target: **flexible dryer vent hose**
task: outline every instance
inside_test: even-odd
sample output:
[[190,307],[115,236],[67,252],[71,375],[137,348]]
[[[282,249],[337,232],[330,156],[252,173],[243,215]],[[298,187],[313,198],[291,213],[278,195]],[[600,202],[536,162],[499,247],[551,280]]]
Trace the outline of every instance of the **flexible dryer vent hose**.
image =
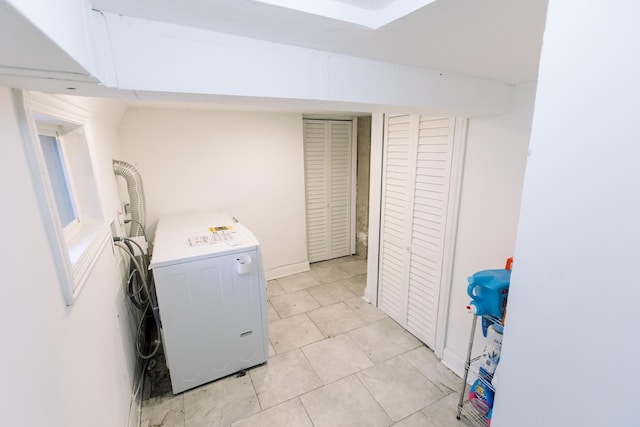
[[146,223],[145,199],[141,176],[137,170],[131,165],[125,162],[117,160],[113,160],[113,168],[115,174],[121,176],[125,179],[130,200],[132,225],[130,235],[133,236],[143,236]]

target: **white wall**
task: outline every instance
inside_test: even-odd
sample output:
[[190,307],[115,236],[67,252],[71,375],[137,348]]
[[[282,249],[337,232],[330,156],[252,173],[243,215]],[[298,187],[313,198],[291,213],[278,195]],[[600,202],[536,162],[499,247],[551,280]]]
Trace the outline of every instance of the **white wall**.
[[[135,359],[121,287],[120,275],[116,260],[109,245],[102,252],[91,276],[73,306],[66,308],[56,278],[56,272],[39,213],[8,88],[0,88],[0,137],[3,154],[0,158],[0,189],[3,201],[3,225],[0,237],[0,251],[3,273],[3,297],[0,303],[0,336],[3,346],[0,368],[2,412],[2,424],[16,426],[50,425],[65,426],[93,425],[102,426],[123,426],[127,424]],[[106,146],[114,136],[94,119],[94,142]],[[98,163],[103,165],[110,161],[101,147]]]
[[509,303],[509,308],[501,358],[501,379],[494,412],[493,427],[566,426],[639,426],[637,369],[640,351],[637,306],[640,296],[638,277],[640,230],[640,146],[638,140],[640,53],[640,4],[633,0],[595,3],[576,0],[550,0],[543,46],[531,142],[532,152],[527,165]]
[[513,256],[527,154],[535,94],[535,82],[517,86],[512,113],[504,116],[469,119],[467,145],[460,205],[460,212],[456,242],[447,331],[443,361],[460,375],[463,371],[472,317],[464,310],[469,301],[467,294],[467,277],[479,270],[498,268],[503,268],[507,258]]
[[272,278],[308,269],[306,241],[302,116],[298,114],[256,113],[221,111],[135,108],[128,110],[121,125],[121,133],[125,151],[124,160],[134,165],[142,175],[148,210],[148,223],[152,233],[160,216],[174,213],[214,209],[226,211],[247,225],[260,240],[267,277]]

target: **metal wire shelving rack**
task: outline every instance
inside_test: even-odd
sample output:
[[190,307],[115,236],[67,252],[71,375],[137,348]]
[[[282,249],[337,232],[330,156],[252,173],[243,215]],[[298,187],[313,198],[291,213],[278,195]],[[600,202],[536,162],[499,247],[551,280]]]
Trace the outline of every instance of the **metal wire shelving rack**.
[[[462,415],[476,427],[488,427],[488,420],[486,415],[482,413],[468,400],[467,395],[469,387],[468,381],[470,372],[477,378],[480,374],[478,364],[480,360],[480,356],[472,358],[472,352],[475,336],[475,332],[478,319],[480,316],[474,315],[470,335],[463,379],[463,386],[460,395],[456,417],[459,421]],[[482,377],[488,381],[485,382],[494,393],[495,391],[491,385],[492,375]],[[500,320],[496,318],[485,316],[490,322],[501,324]]]

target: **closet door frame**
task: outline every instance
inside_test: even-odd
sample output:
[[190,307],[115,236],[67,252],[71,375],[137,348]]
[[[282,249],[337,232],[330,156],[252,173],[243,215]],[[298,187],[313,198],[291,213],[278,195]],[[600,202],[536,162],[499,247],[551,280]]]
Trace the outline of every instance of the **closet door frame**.
[[468,118],[455,118],[450,184],[449,195],[449,203],[447,215],[447,224],[445,230],[443,262],[441,276],[441,284],[439,306],[437,318],[437,329],[434,352],[438,358],[442,358],[445,346],[450,308],[450,302],[455,254],[461,196],[463,183],[467,139],[468,127]]
[[[466,148],[468,122],[468,118],[455,118],[451,165],[451,173],[449,191],[449,200],[445,232],[445,247],[443,257],[434,351],[437,357],[442,358],[447,332],[447,328],[452,282],[452,277],[460,204]],[[372,121],[370,196],[369,237],[367,280],[364,298],[375,305],[379,306],[379,263],[381,234],[382,196],[384,157],[384,136],[386,132],[385,126],[386,118],[384,114],[375,114]]]
[[357,117],[351,117],[352,126],[351,149],[351,200],[350,223],[350,229],[351,227],[350,236],[351,236],[350,249],[351,255],[356,254],[356,217],[357,187],[357,169],[358,143],[357,139],[358,119]]

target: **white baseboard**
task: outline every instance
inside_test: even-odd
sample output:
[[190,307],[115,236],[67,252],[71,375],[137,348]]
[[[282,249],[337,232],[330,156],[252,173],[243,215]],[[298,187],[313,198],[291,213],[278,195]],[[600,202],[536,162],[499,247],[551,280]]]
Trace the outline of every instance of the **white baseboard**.
[[367,284],[365,288],[364,293],[363,299],[369,303],[370,303],[375,306],[377,302],[377,280],[369,280],[369,275],[367,278]]
[[266,280],[270,280],[298,273],[304,272],[310,270],[309,262],[307,261],[274,268],[265,271]]
[[441,361],[445,366],[451,370],[456,374],[461,377],[464,375],[465,360],[452,352],[447,348],[444,349],[443,357]]

